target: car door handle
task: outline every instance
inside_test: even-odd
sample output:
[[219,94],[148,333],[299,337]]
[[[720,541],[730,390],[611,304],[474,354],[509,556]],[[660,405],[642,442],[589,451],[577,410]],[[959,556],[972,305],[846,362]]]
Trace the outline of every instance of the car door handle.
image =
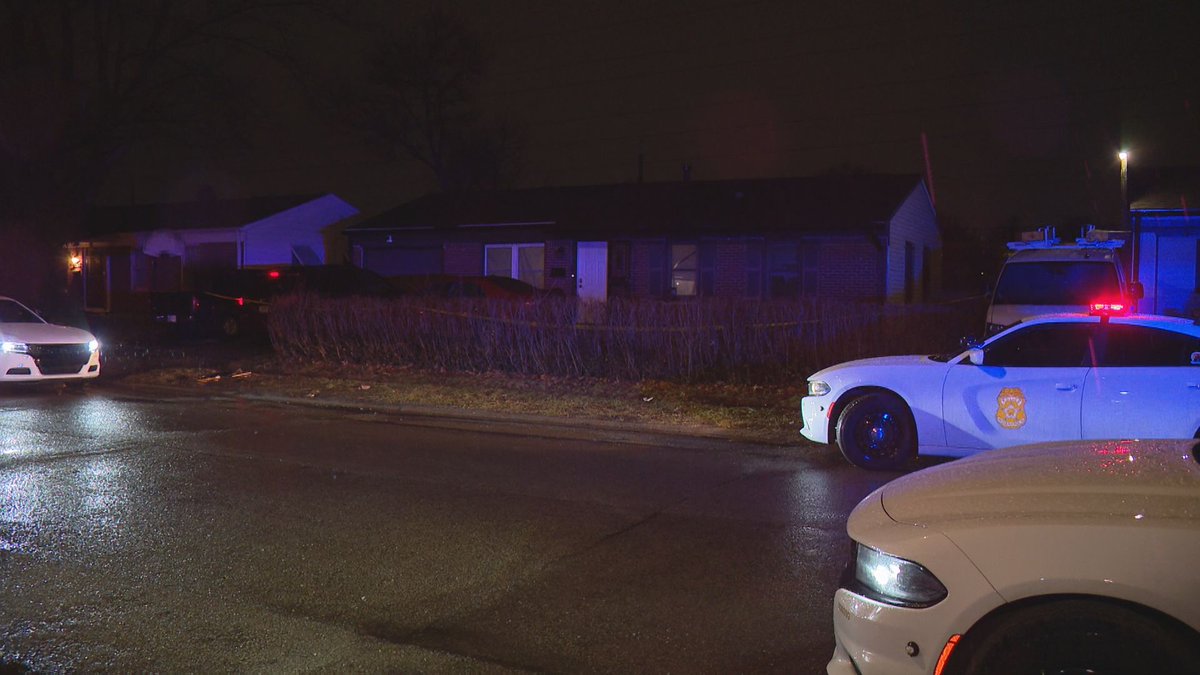
[[1074,384],[1063,383],[1059,383],[1055,385],[1056,389],[1060,391],[1072,392],[1077,390],[1078,386]]

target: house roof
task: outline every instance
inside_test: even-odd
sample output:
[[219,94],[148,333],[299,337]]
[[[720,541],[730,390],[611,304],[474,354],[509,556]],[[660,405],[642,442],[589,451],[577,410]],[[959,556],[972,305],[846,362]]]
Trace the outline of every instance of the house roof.
[[83,227],[85,237],[97,237],[120,233],[163,230],[222,229],[237,228],[317,199],[320,195],[284,196],[221,200],[207,199],[190,202],[95,207],[89,213]]
[[916,175],[861,174],[791,178],[627,184],[537,188],[480,193],[464,196],[430,194],[349,227],[347,233],[415,229],[453,229],[473,226],[532,225],[546,226],[564,234],[636,235],[640,233],[667,234],[675,232],[725,234],[787,230],[848,231],[873,230],[886,223],[922,180]]
[[1193,213],[1200,209],[1200,167],[1179,166],[1170,167],[1131,169],[1129,188],[1130,208],[1134,211],[1186,211]]

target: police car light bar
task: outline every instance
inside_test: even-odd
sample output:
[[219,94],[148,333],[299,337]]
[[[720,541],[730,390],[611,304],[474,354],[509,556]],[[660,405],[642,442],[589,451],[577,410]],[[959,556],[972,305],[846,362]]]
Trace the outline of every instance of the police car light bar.
[[1128,313],[1128,305],[1123,302],[1093,302],[1090,306],[1090,315],[1105,317],[1112,316],[1124,315]]

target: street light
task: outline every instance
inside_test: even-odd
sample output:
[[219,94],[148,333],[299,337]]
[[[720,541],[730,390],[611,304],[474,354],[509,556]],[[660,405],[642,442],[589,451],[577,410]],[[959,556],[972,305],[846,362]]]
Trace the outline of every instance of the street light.
[[1130,152],[1123,148],[1117,153],[1120,161],[1120,181],[1123,228],[1130,233],[1131,245],[1130,249],[1131,257],[1130,265],[1131,279],[1132,302],[1135,309],[1137,301],[1142,295],[1140,279],[1140,261],[1138,257],[1139,247],[1139,235],[1132,220],[1128,195],[1128,168]]
[[1118,154],[1120,162],[1120,182],[1121,196],[1122,214],[1124,229],[1129,230],[1131,226],[1128,197],[1128,168],[1129,152],[1126,150],[1121,150]]

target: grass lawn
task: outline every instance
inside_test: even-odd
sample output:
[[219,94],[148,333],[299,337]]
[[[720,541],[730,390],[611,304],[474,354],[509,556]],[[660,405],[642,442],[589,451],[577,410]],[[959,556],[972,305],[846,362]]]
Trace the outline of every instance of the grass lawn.
[[536,377],[497,373],[468,373],[438,372],[409,368],[284,364],[268,353],[234,354],[182,355],[172,358],[126,360],[113,376],[131,385],[161,385],[231,394],[240,392],[366,404],[397,405],[420,405],[667,425],[685,428],[737,430],[763,443],[800,444],[798,408],[803,382],[788,387],[722,384],[686,384],[661,381],[625,382],[586,378]]

